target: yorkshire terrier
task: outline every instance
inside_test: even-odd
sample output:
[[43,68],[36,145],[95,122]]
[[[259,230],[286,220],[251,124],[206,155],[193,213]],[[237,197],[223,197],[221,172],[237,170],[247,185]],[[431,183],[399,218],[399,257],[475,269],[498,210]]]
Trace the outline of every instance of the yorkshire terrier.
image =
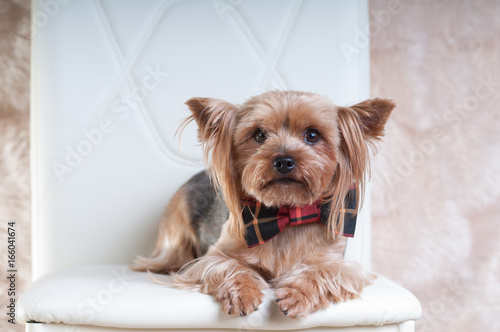
[[196,120],[206,160],[209,165],[208,171],[197,174],[181,187],[170,201],[160,226],[157,244],[150,258],[138,257],[133,268],[137,270],[173,274],[173,285],[194,289],[214,297],[221,305],[223,312],[231,315],[244,316],[257,310],[262,301],[264,289],[271,287],[275,290],[277,304],[282,312],[292,318],[302,318],[335,302],[359,297],[364,287],[372,283],[374,276],[364,271],[359,264],[343,261],[345,235],[353,234],[352,223],[362,199],[371,146],[383,136],[385,123],[395,105],[390,100],[378,99],[367,100],[350,107],[337,107],[325,96],[299,91],[271,91],[251,98],[239,107],[223,100],[207,98],[192,98],[186,102],[193,114],[187,121]]

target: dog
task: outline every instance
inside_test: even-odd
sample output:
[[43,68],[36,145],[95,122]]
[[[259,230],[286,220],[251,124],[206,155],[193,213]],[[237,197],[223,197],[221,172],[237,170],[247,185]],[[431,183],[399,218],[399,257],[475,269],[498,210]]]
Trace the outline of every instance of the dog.
[[208,168],[192,178],[175,193],[168,206],[160,226],[157,244],[151,257],[137,257],[133,269],[172,274],[174,286],[193,289],[212,296],[221,304],[222,311],[230,315],[245,316],[257,310],[262,301],[264,290],[271,287],[275,290],[276,302],[283,314],[293,318],[302,318],[334,302],[358,298],[364,288],[372,283],[374,276],[355,263],[343,261],[345,242],[346,211],[351,209],[351,220],[361,204],[366,172],[369,165],[370,150],[383,135],[386,122],[395,105],[392,101],[378,98],[367,100],[349,107],[337,107],[327,97],[313,93],[296,91],[271,91],[251,98],[239,107],[223,100],[208,98],[193,98],[185,102],[193,114],[185,122],[196,121]]

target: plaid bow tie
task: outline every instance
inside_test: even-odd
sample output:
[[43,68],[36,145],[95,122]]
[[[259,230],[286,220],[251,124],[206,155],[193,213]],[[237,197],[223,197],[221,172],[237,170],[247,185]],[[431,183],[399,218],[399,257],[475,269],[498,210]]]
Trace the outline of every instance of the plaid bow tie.
[[[320,203],[298,207],[288,206],[283,206],[279,208],[272,207],[268,207],[253,199],[243,199],[242,204],[243,208],[242,215],[246,230],[245,240],[249,248],[253,247],[268,241],[281,232],[288,225],[293,226],[316,222],[320,222],[327,226],[331,203],[329,202],[322,204]],[[344,218],[344,224],[343,235],[347,237],[353,237],[355,230],[357,213],[356,212],[356,189],[350,189],[345,200],[345,208],[340,212],[339,219]]]

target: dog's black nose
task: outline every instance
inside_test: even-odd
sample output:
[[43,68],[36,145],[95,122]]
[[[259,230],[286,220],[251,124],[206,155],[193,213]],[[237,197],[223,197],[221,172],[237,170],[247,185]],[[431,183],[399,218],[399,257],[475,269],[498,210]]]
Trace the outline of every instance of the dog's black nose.
[[295,160],[292,156],[288,155],[282,155],[284,156],[279,156],[273,159],[273,166],[278,172],[282,174],[286,174],[290,172],[295,166]]

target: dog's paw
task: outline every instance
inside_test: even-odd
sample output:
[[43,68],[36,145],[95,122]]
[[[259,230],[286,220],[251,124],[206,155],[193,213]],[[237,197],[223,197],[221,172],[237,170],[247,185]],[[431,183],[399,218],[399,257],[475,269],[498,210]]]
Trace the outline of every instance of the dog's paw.
[[364,273],[360,266],[348,264],[336,264],[336,265],[316,267],[312,266],[307,271],[285,278],[277,285],[276,294],[276,301],[281,311],[286,315],[292,318],[303,318],[311,313],[329,306],[331,302],[336,302],[358,298],[365,287],[372,283],[374,276]]
[[376,277],[374,274],[369,273],[365,273],[357,267],[353,267],[344,265],[336,275],[337,277],[333,279],[333,283],[334,287],[330,287],[329,295],[330,301],[336,302],[356,299],[360,297],[362,292],[365,287],[371,284]]
[[261,294],[260,290],[255,290],[245,287],[244,287],[239,290],[231,293],[227,293],[221,300],[222,311],[230,315],[237,316],[245,316],[258,310],[258,308],[262,301],[261,298],[262,294]]
[[293,287],[284,287],[276,290],[276,303],[283,314],[293,319],[299,318],[300,319],[304,318],[309,314],[322,308],[328,306],[329,302],[327,298],[321,294],[311,292],[311,290]]
[[215,295],[215,297],[221,304],[222,311],[230,315],[237,316],[245,316],[258,310],[258,308],[262,301],[263,294],[261,290],[262,288],[260,284],[252,277],[241,275],[227,280],[220,286],[218,291]]

